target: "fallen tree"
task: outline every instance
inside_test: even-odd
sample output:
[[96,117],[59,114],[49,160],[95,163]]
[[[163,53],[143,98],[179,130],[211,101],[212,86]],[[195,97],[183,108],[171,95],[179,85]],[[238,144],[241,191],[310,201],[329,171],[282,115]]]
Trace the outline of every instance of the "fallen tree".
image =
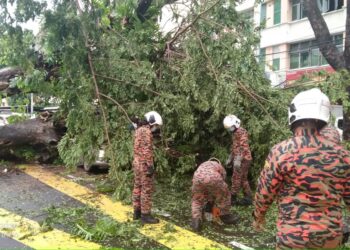
[[0,91],[8,96],[13,95],[20,93],[20,90],[16,87],[11,87],[10,84],[10,80],[18,76],[22,75],[22,70],[16,67],[7,67],[5,68],[0,69]]
[[[62,122],[54,122],[53,119],[52,114],[44,111],[38,118],[26,120],[21,122],[0,127],[0,158],[5,159],[30,160],[45,163],[49,162],[55,159],[58,154],[57,149],[57,145],[62,136],[65,131],[65,128]],[[34,152],[33,157],[26,157],[25,150]]]

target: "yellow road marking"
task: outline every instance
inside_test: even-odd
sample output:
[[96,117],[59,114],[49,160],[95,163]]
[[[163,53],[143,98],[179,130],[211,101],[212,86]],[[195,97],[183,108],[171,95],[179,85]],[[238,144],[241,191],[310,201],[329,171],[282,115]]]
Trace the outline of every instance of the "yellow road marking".
[[77,238],[75,238],[71,235],[62,231],[55,229],[46,232],[42,232],[39,223],[15,214],[8,211],[4,209],[0,208],[0,233],[5,235],[20,242],[25,245],[35,249],[100,249],[101,246],[95,243],[84,240]]
[[[99,209],[119,222],[126,222],[131,219],[132,207],[124,205],[121,202],[113,201],[105,195],[96,193],[85,187],[66,179],[35,165],[25,165],[24,172],[29,175],[65,194],[76,199],[85,204]],[[214,241],[208,239],[192,232],[162,220],[161,220],[159,224],[144,226],[138,230],[146,236],[154,240],[171,249],[228,249],[227,247]]]

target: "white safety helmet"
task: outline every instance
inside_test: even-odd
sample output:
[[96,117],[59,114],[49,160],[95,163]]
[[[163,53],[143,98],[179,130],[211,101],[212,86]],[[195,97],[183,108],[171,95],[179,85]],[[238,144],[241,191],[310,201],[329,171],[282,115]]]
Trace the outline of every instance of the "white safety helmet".
[[314,88],[309,90],[301,92],[295,96],[290,105],[288,111],[289,125],[292,125],[294,122],[305,119],[313,119],[323,121],[327,124],[330,118],[330,102],[328,97],[317,88]]
[[145,117],[146,121],[151,125],[156,125],[154,124],[161,126],[163,123],[162,118],[159,113],[158,113],[155,111],[151,111],[147,113],[146,112]]
[[233,127],[231,126],[235,126],[237,128],[241,127],[240,126],[240,121],[241,123],[240,119],[238,119],[235,115],[231,115],[231,114],[225,117],[223,121],[223,126],[224,124],[225,129],[229,129]]

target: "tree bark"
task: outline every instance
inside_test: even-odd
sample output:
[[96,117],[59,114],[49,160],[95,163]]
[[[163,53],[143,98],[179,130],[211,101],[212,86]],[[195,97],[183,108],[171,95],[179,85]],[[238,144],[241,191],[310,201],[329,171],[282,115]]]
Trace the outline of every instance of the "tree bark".
[[29,147],[36,152],[35,160],[42,162],[47,162],[57,157],[57,144],[61,138],[62,134],[60,131],[63,128],[55,127],[49,116],[42,117],[28,120],[14,124],[2,126],[0,128],[0,157],[3,159],[18,159],[19,157],[16,151],[18,148],[25,147]]
[[[347,0],[347,10],[346,27],[345,44],[344,53],[340,52],[333,41],[327,25],[315,0],[305,0],[303,1],[306,13],[311,25],[315,35],[316,40],[319,45],[319,48],[322,54],[329,64],[337,71],[344,69],[350,71],[350,0]],[[344,109],[343,140],[350,140],[350,111]],[[348,87],[347,91],[350,97],[350,87]]]
[[0,82],[7,82],[12,78],[13,78],[22,74],[22,70],[16,67],[7,67],[5,68],[0,69]]
[[[338,50],[333,42],[332,37],[330,33],[327,25],[315,0],[304,0],[304,5],[306,13],[311,25],[315,35],[316,40],[319,45],[319,48],[322,54],[330,65],[332,66],[334,70],[340,70],[346,68],[344,57],[344,55]],[[349,5],[348,8],[349,10]]]
[[345,41],[344,48],[345,46],[344,51],[345,66],[347,70],[350,70],[350,0],[347,0],[347,8],[346,25]]
[[21,69],[20,69],[16,67],[5,67],[7,68],[0,69],[0,91],[3,91],[4,94],[5,92],[8,96],[13,95],[20,93],[20,90],[16,87],[10,87],[9,81],[13,78],[17,76],[19,76],[23,74]]

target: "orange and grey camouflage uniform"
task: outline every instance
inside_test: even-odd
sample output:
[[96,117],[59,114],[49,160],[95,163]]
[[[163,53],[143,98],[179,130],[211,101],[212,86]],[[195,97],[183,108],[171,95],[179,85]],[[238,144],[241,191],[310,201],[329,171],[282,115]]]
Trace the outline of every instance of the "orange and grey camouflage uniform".
[[233,134],[233,139],[232,150],[231,154],[233,159],[238,156],[242,157],[241,167],[237,169],[238,168],[233,168],[232,179],[232,188],[231,192],[234,196],[239,193],[241,186],[243,189],[244,195],[250,197],[251,195],[251,191],[248,180],[248,173],[249,169],[252,159],[251,153],[248,141],[248,134],[245,129],[240,127]]
[[314,129],[297,128],[292,138],[274,146],[268,157],[259,179],[255,199],[255,206],[254,217],[256,222],[262,222],[269,207],[277,196],[279,211],[277,226],[277,248],[336,248],[340,244],[342,237],[342,210],[341,203],[343,199],[346,205],[350,208],[350,154],[340,146],[324,138]]
[[195,172],[192,181],[192,219],[202,219],[202,211],[204,207],[208,201],[214,201],[216,205],[220,210],[220,215],[225,215],[229,214],[230,210],[231,200],[230,193],[227,185],[225,181],[226,175],[226,171],[221,165],[221,164],[215,161],[206,161],[199,166]]
[[327,139],[337,144],[340,144],[341,142],[341,140],[340,135],[338,131],[334,126],[328,125],[327,124],[320,132],[320,134]]
[[153,185],[154,179],[153,175],[149,176],[148,173],[149,167],[153,167],[153,138],[151,130],[149,125],[145,125],[136,129],[134,137],[134,158],[133,162],[134,178],[133,201],[133,205],[134,209],[142,210],[141,211],[142,214],[149,214],[151,211],[152,202],[151,201],[151,196],[153,192]]

